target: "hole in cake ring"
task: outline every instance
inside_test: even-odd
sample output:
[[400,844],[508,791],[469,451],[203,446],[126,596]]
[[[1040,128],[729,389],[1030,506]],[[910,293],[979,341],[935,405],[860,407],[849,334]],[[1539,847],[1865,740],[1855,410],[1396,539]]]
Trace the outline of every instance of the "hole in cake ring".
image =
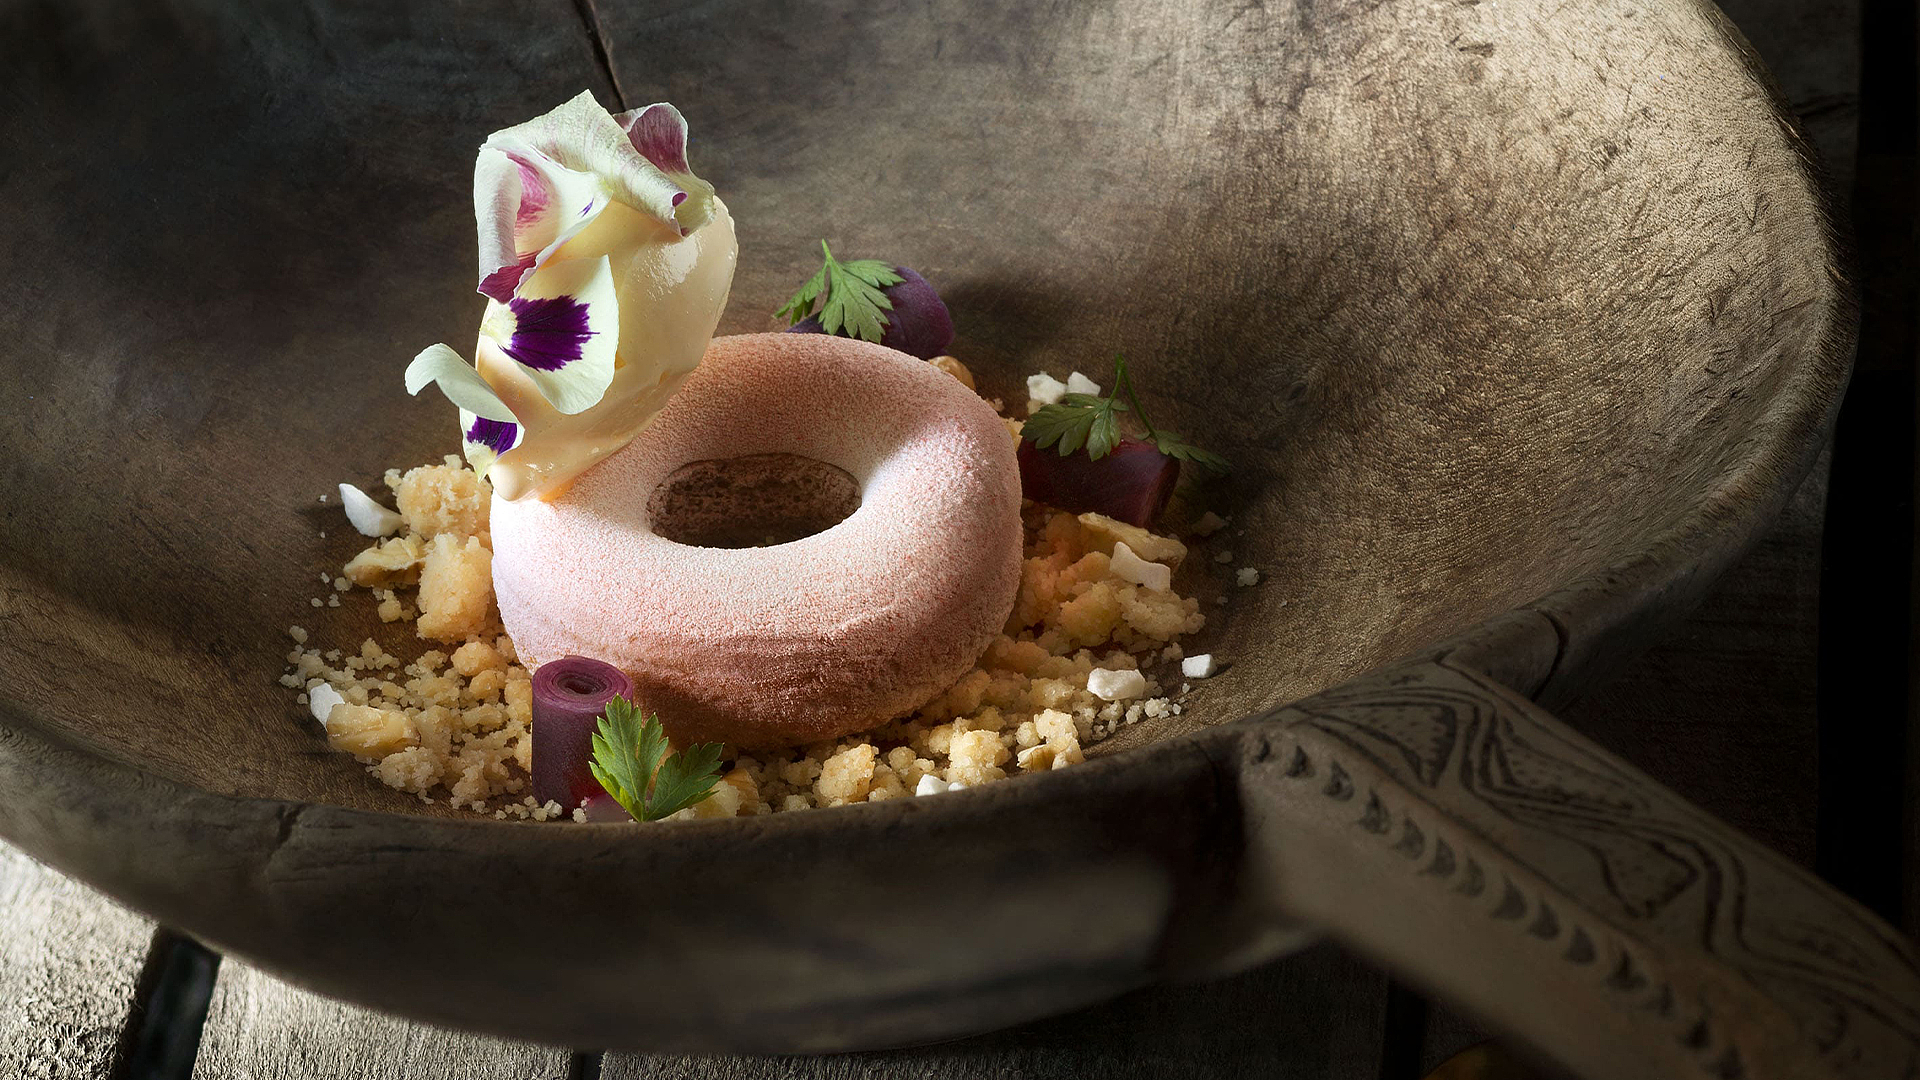
[[860,506],[860,484],[849,472],[835,465],[792,454],[757,454],[689,462],[667,476],[649,497],[647,511],[655,534],[687,546],[726,548],[779,545],[819,533],[850,516]]
[[[865,342],[823,335],[771,333],[715,338],[697,369],[643,432],[551,501],[495,499],[492,509],[493,574],[503,622],[528,667],[572,653],[606,661],[628,673],[642,706],[658,713],[676,740],[715,740],[750,749],[819,741],[869,729],[914,710],[969,671],[1011,614],[1021,567],[1020,483],[1013,439],[991,406],[947,374],[916,358]],[[851,510],[839,521],[771,547],[693,546],[684,540],[726,538],[725,508],[739,503],[721,488],[763,492],[763,506],[732,527],[736,534],[781,513],[818,520],[837,506]],[[852,503],[835,489],[829,469],[855,484]]]

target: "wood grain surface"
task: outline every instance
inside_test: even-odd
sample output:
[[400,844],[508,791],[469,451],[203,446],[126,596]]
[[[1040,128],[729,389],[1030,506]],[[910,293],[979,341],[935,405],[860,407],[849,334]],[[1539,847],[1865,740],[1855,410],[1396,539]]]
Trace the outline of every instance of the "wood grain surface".
[[1256,1075],[1281,1080],[1358,1080],[1378,1075],[1384,1041],[1384,975],[1324,943],[1245,974],[1207,984],[1162,986],[1136,992],[1101,1006],[991,1034],[924,1047],[810,1058],[609,1054],[602,1061],[602,1080],[855,1080],[895,1077],[947,1080],[1110,1078],[1114,1080],[1195,1080]]
[[[1831,456],[1825,453],[1771,528],[1667,637],[1558,714],[1570,725],[1698,802],[1700,806],[1803,866],[1813,867],[1820,802],[1820,731],[1815,679],[1822,631],[1819,623],[1822,539]],[[1858,146],[1861,10],[1859,0],[1722,0],[1720,5],[1760,54],[1824,162],[1836,208],[1850,212]],[[1483,1022],[1431,1000],[1417,1015],[1421,1073],[1492,1033]]]
[[153,926],[91,890],[44,867],[9,846],[0,843],[0,1077],[16,1080],[86,1080],[107,1076],[118,1062],[154,934]]
[[546,1080],[567,1080],[572,1056],[569,1051],[436,1028],[387,1016],[300,990],[236,961],[221,965],[204,1028],[193,1080]]

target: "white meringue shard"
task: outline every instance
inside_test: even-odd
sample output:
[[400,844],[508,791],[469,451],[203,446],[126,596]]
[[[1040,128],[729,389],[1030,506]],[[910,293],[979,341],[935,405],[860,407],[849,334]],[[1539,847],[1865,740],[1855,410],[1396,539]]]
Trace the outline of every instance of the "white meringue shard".
[[390,536],[401,527],[404,518],[398,513],[382,505],[356,486],[342,482],[338,487],[342,505],[348,519],[355,529],[364,536],[378,538]]
[[309,708],[315,719],[325,725],[334,706],[346,703],[344,698],[329,684],[321,683],[308,690]]

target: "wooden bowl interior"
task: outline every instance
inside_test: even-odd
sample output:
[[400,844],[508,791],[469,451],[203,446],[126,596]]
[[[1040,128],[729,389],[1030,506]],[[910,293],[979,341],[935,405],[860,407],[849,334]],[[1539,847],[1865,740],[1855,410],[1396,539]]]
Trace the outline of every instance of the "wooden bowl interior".
[[[1286,5],[1242,16],[1172,0],[991,10],[954,0],[908,11],[839,4],[785,14],[738,0],[659,13],[601,12],[626,105],[671,99],[691,118],[694,161],[737,218],[741,259],[723,332],[763,330],[827,238],[838,252],[911,264],[942,289],[960,330],[952,350],[1006,397],[1033,371],[1104,373],[1124,351],[1157,418],[1240,466],[1217,500],[1234,524],[1200,553],[1186,579],[1210,617],[1201,645],[1233,663],[1179,719],[1127,731],[1120,748],[1292,700],[1633,556],[1730,491],[1755,443],[1778,436],[1768,404],[1810,376],[1796,363],[1828,328],[1817,199],[1747,69],[1704,4],[1528,11],[1525,5]],[[278,678],[292,623],[337,640],[408,645],[357,593],[340,610],[310,608],[319,575],[359,549],[330,491],[458,449],[448,406],[402,393],[400,369],[426,343],[470,344],[477,319],[469,167],[479,139],[588,87],[615,103],[570,4],[482,19],[377,6],[323,22],[250,9],[21,14],[5,52],[15,97],[0,188],[12,213],[0,247],[17,277],[0,302],[11,359],[0,371],[8,437],[0,525],[0,709],[102,754],[214,791],[431,814],[330,749]],[[1206,555],[1225,547],[1265,580],[1241,590]],[[1617,67],[1569,63],[1568,34],[1619,55]]]

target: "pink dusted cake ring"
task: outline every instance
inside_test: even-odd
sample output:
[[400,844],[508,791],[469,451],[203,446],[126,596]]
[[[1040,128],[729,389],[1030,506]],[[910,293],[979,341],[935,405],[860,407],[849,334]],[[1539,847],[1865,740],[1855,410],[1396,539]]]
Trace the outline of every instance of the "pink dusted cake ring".
[[[573,653],[602,659],[629,674],[641,705],[659,713],[676,740],[715,740],[746,748],[792,745],[857,733],[909,713],[969,671],[1011,614],[1021,570],[1020,482],[1014,442],[989,404],[929,363],[865,341],[815,334],[768,333],[714,338],[697,368],[644,431],[551,499],[496,500],[492,505],[493,575],[502,619],[524,662],[535,665]],[[794,541],[759,547],[696,546],[729,525],[789,527],[810,517],[830,520],[852,509],[842,521]]]

